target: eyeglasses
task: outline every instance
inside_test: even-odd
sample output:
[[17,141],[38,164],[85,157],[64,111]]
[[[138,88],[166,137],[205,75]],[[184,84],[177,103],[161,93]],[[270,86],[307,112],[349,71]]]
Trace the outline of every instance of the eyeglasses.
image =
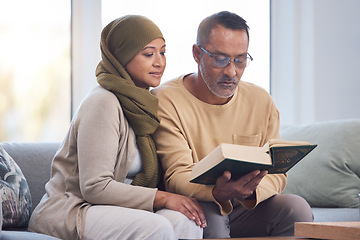
[[222,54],[212,54],[210,53],[201,46],[198,45],[199,48],[203,51],[210,57],[212,58],[212,63],[214,67],[224,68],[228,66],[230,64],[231,60],[233,60],[236,67],[241,69],[247,67],[253,59],[249,53],[247,53],[247,56],[240,57],[234,58],[229,57]]

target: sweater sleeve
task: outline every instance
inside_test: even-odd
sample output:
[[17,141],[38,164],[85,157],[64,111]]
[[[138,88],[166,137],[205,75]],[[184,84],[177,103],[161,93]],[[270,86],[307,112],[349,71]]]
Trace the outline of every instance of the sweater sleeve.
[[186,126],[182,125],[180,118],[178,117],[176,108],[172,105],[171,101],[167,101],[162,98],[159,102],[159,108],[158,113],[161,118],[160,127],[155,131],[154,138],[158,151],[158,155],[165,173],[164,172],[165,186],[167,191],[193,197],[200,201],[212,201],[219,205],[221,213],[225,215],[230,213],[232,210],[232,205],[230,201],[222,202],[217,202],[214,198],[212,194],[213,185],[205,185],[190,183],[192,167],[198,160],[194,149],[190,148],[191,143],[187,142],[192,140],[187,138],[185,131]]
[[[120,120],[126,118],[121,118],[122,111],[119,103],[116,97],[110,91],[105,94],[99,94],[93,97],[86,99],[79,110],[75,125],[76,132],[74,134],[77,140],[77,144],[80,191],[86,201],[93,204],[106,204],[138,209],[153,211],[153,203],[157,189],[129,185],[116,180],[114,176],[115,174],[116,165],[123,161],[128,161],[127,154],[119,157],[120,148],[125,147],[129,144],[127,139],[122,139],[129,137],[126,133],[126,124]],[[120,169],[120,171],[127,171],[127,169]]]

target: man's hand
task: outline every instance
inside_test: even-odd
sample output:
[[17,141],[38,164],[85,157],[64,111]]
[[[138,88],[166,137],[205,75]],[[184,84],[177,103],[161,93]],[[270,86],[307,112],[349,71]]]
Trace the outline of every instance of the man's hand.
[[236,198],[241,201],[249,198],[253,196],[258,185],[262,179],[267,173],[267,171],[262,171],[256,170],[247,174],[236,180],[231,180],[231,174],[229,171],[225,171],[223,175],[218,178],[212,192],[214,197],[218,202],[222,202]]
[[159,208],[165,208],[181,212],[190,219],[194,221],[199,226],[203,228],[207,226],[205,216],[201,207],[196,199],[181,195],[171,193],[162,191],[157,191],[154,202],[154,207]]

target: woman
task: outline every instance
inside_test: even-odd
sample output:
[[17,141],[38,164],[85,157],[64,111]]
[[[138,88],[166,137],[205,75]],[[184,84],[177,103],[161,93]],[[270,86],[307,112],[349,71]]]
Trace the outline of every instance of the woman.
[[194,199],[161,191],[156,188],[160,173],[155,148],[151,136],[159,124],[157,113],[157,99],[149,92],[149,88],[158,86],[166,65],[165,44],[161,31],[154,23],[145,17],[132,15],[119,18],[110,23],[103,29],[100,43],[102,58],[96,70],[97,79],[100,86],[95,87],[84,100],[75,115],[67,135],[53,161],[51,180],[45,185],[46,193],[32,215],[28,230],[44,233],[65,239],[159,239],[202,238],[202,227],[206,226],[205,218],[199,205]]

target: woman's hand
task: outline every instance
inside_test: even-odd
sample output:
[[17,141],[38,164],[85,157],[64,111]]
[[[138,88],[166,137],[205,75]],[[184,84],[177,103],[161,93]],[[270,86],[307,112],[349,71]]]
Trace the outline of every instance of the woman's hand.
[[205,216],[200,205],[199,204],[196,199],[180,195],[162,191],[157,191],[154,201],[154,208],[165,208],[181,212],[190,219],[195,221],[197,225],[203,228],[207,226]]

